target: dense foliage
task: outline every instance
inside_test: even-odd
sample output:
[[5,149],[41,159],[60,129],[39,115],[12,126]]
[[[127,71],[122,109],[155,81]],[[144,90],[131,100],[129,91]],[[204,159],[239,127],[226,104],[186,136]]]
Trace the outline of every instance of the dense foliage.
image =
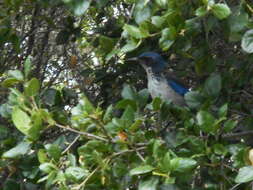
[[[0,79],[1,85],[0,92],[0,188],[6,190],[23,189],[96,190],[100,189],[121,190],[179,190],[199,189],[220,190],[251,189],[253,178],[253,143],[252,139],[253,113],[253,56],[253,4],[250,0],[230,1],[197,0],[33,0],[5,0],[0,3]],[[160,53],[169,63],[169,69],[186,82],[192,89],[185,97],[188,107],[179,107],[158,98],[151,100],[147,90],[144,70],[138,65],[125,62],[128,57],[136,56],[145,51],[154,51]]]

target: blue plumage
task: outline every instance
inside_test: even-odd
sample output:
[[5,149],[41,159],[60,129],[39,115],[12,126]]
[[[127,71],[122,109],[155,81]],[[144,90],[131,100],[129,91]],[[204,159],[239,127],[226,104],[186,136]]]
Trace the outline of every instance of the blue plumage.
[[189,93],[189,89],[186,88],[176,82],[172,80],[168,80],[168,84],[170,85],[172,89],[182,96],[184,96],[188,91]]
[[164,72],[167,66],[167,62],[162,58],[162,56],[157,53],[153,52],[145,52],[138,56],[137,59],[146,71],[148,80],[148,89],[152,97],[161,97],[162,99],[171,101],[175,104],[182,106],[187,105],[185,104],[184,95],[190,90],[171,76],[173,75],[168,73]]
[[148,58],[152,59],[154,63],[155,63],[157,64],[152,64],[153,73],[154,71],[155,73],[163,71],[167,66],[167,62],[162,58],[162,56],[157,53],[153,52],[145,52],[143,53],[137,57],[141,59],[142,58]]

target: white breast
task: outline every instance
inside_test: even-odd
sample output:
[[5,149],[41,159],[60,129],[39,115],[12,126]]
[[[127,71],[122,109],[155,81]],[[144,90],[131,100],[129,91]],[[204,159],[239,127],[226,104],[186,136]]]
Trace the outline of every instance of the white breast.
[[153,77],[150,75],[148,75],[148,88],[150,93],[152,97],[152,98],[159,97],[164,100],[172,101],[174,103],[181,106],[185,105],[185,102],[183,97],[175,92],[168,84],[167,79],[163,77],[158,79],[159,78]]

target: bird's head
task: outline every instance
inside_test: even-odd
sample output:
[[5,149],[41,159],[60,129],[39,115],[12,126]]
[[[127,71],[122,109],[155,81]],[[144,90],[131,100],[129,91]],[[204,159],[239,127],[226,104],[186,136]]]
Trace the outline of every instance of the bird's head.
[[147,72],[151,72],[158,73],[162,71],[167,67],[167,63],[162,57],[162,56],[157,53],[153,52],[146,52],[141,54],[137,57],[131,58],[128,60],[133,61],[137,61]]

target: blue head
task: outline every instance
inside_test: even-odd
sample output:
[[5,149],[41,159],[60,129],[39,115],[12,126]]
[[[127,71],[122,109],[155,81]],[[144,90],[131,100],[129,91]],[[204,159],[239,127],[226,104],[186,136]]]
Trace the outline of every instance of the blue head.
[[138,60],[139,62],[144,68],[146,71],[147,69],[149,70],[151,69],[153,73],[158,73],[162,71],[167,67],[167,63],[162,57],[162,56],[157,53],[153,52],[145,52],[138,56]]

